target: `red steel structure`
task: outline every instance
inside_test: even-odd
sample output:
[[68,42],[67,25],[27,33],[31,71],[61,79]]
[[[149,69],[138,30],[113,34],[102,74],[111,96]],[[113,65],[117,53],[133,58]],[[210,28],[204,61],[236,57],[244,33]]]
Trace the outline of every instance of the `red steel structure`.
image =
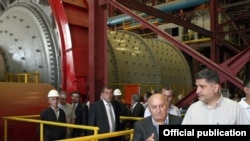
[[[99,93],[103,86],[108,84],[107,83],[107,22],[109,7],[116,8],[122,12],[132,17],[141,23],[145,27],[160,35],[184,52],[191,56],[196,60],[209,67],[218,71],[220,75],[222,83],[228,81],[240,88],[242,87],[242,82],[236,75],[247,62],[249,62],[250,56],[249,42],[245,39],[243,39],[247,48],[240,50],[231,45],[228,44],[219,38],[226,32],[222,32],[222,28],[226,25],[231,24],[238,19],[250,15],[249,11],[242,14],[236,18],[232,19],[219,25],[217,19],[218,15],[219,9],[217,0],[210,0],[211,31],[204,30],[184,21],[179,21],[167,14],[135,1],[129,0],[74,0],[48,0],[56,20],[56,23],[60,34],[59,34],[61,41],[62,72],[63,72],[61,88],[69,92],[77,90],[84,94],[89,94],[91,103],[99,98]],[[176,40],[168,34],[159,30],[156,26],[148,22],[134,13],[129,8],[141,11],[169,21],[179,25],[187,26],[194,31],[196,31],[212,39],[210,60],[187,45],[181,42]],[[237,55],[231,56],[221,63],[218,57],[220,53],[219,50],[221,44],[235,53]],[[181,107],[191,101],[196,97],[194,90],[177,104]],[[45,101],[36,109],[31,109],[35,111],[40,110],[47,106],[47,101]],[[22,140],[22,135],[17,135],[18,140]],[[25,138],[25,140],[35,140],[29,135],[30,139]],[[240,30],[234,32],[239,32],[243,33],[247,31]],[[37,105],[32,103],[29,105]]]
[[[178,48],[191,56],[198,61],[210,68],[217,70],[221,78],[221,83],[228,81],[230,82],[239,88],[242,88],[242,81],[236,75],[249,60],[249,47],[228,59],[222,63],[219,63],[219,59],[216,57],[220,55],[219,50],[219,41],[227,47],[235,51],[238,49],[233,48],[227,44],[222,41],[217,33],[217,32],[221,30],[216,30],[219,28],[221,29],[222,25],[218,25],[218,13],[217,9],[219,9],[218,5],[218,1],[214,0],[210,0],[210,7],[212,7],[210,11],[211,17],[211,31],[208,32],[204,29],[200,29],[193,25],[188,27],[193,30],[203,34],[212,38],[212,42],[210,59],[206,58],[206,57],[195,50],[179,41],[175,40],[172,36],[160,30],[154,25],[142,18],[137,15],[128,8],[132,8],[144,12],[166,20],[173,20],[174,17],[171,18],[164,16],[168,14],[162,12],[158,10],[135,1],[129,0],[125,1],[119,0],[106,0],[108,1],[100,0],[96,1],[90,1],[90,5],[94,4],[95,8],[90,8],[90,13],[96,13],[98,11],[98,15],[103,15],[99,13],[100,12],[104,12],[104,16],[106,13],[107,3],[118,9],[124,13],[127,14],[135,19],[140,22],[143,26],[148,28],[160,35],[173,44]],[[178,103],[178,106],[182,106],[189,102],[195,97],[196,97],[194,91]],[[100,21],[96,18],[98,25],[90,24],[90,33],[92,33],[91,26],[98,26],[102,21],[105,26],[106,21],[102,19]],[[185,21],[176,21],[176,24],[181,24]],[[92,38],[89,40],[94,40],[97,38]],[[90,89],[90,94],[94,91]],[[106,42],[104,41],[103,45],[106,45]],[[186,23],[187,26],[191,24]],[[104,84],[107,82],[105,81],[102,83]],[[102,10],[96,10],[100,8]],[[244,16],[247,13],[243,13]],[[249,41],[247,45],[249,46]],[[106,76],[104,73],[104,78]],[[231,20],[234,21],[234,19]],[[105,35],[102,36],[105,37]]]
[[[211,31],[200,28],[185,21],[175,20],[175,18],[170,15],[148,6],[132,0],[103,0],[85,1],[87,0],[76,1],[62,0],[64,1],[54,0],[49,0],[51,6],[58,25],[60,32],[63,53],[62,57],[63,71],[64,72],[63,77],[62,88],[68,91],[74,90],[78,90],[83,93],[88,93],[90,97],[90,101],[95,101],[99,96],[100,89],[107,84],[107,26],[106,26],[108,15],[108,6],[116,8],[140,22],[143,26],[148,28],[160,35],[180,49],[198,61],[207,66],[218,71],[220,75],[222,82],[228,81],[241,89],[242,82],[239,78],[235,76],[249,60],[249,48],[239,52],[239,50],[221,40],[218,29],[222,29],[223,25],[231,24],[229,23],[218,24],[218,1],[214,0],[210,0]],[[154,25],[132,12],[129,8],[141,11],[169,21],[179,25],[185,26],[191,29],[211,38],[211,52],[210,59],[206,58],[206,57],[182,42],[176,40],[170,35],[161,31]],[[219,44],[222,44],[238,54],[221,63],[218,58],[219,54]],[[192,92],[190,95],[179,102],[179,106],[181,106],[195,97]],[[241,15],[249,15],[249,12],[245,13]],[[232,22],[237,19],[231,19]]]
[[87,92],[87,83],[89,64],[88,62],[89,58],[89,48],[88,44],[89,35],[88,37],[89,31],[89,8],[87,0],[76,1],[64,0],[65,1],[55,0],[48,0],[51,7],[58,26],[59,31],[61,40],[62,60],[62,68],[63,72],[62,81],[62,89],[70,92],[76,90],[84,94],[88,93]]

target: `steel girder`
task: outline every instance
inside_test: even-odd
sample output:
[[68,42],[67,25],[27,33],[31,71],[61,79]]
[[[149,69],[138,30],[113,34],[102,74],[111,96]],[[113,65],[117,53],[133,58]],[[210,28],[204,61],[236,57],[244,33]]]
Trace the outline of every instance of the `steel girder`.
[[107,60],[107,50],[108,46],[107,35],[107,5],[106,0],[90,0],[89,3],[90,10],[89,11],[89,17],[91,17],[89,20],[89,77],[88,81],[89,87],[89,96],[90,102],[94,102],[100,98],[100,94],[103,87],[103,86],[107,85],[107,79],[108,75],[107,66],[108,61]]
[[61,44],[61,48],[62,72],[62,80],[61,89],[70,92],[74,91],[78,91],[82,94],[87,94],[87,87],[86,82],[87,84],[88,68],[88,53],[88,24],[89,26],[88,19],[88,2],[85,0],[80,1],[60,0],[49,0],[49,3],[53,12],[53,15],[55,18],[59,32],[60,40]]
[[[126,0],[126,3],[121,0],[107,0],[109,4],[132,17],[138,21],[144,26],[150,29],[164,38],[173,44],[181,50],[188,54],[203,64],[212,69],[216,69],[219,74],[221,79],[221,83],[226,81],[226,80],[230,82],[241,89],[242,87],[242,80],[235,76],[235,73],[232,72],[232,67],[234,63],[238,63],[239,62],[234,59],[237,58],[243,65],[247,63],[249,60],[249,51],[248,49],[241,53],[243,55],[236,55],[233,60],[232,57],[231,60],[220,65],[209,59],[204,56],[195,50],[179,41],[175,40],[172,36],[160,30],[154,25],[150,23],[144,19],[140,17],[127,8],[125,6],[136,9],[137,10],[142,10],[147,13],[149,14],[156,13],[160,13],[158,14],[162,15],[164,14],[162,12],[158,10],[145,5],[131,0]],[[177,105],[179,106],[183,106],[185,102],[186,103],[190,101],[188,98],[181,100],[183,101]],[[194,97],[195,91],[193,91],[193,92],[189,94],[189,97]],[[236,72],[238,71],[242,68],[238,67],[237,66],[238,69],[233,72]],[[202,34],[206,34],[205,30],[199,30],[201,31],[205,32]],[[167,20],[164,16],[160,18]],[[209,36],[211,32],[208,32]],[[210,31],[213,33],[214,33],[214,31]],[[224,65],[226,64],[231,64],[229,65]],[[234,60],[235,61],[236,62],[231,61]],[[157,15],[153,15],[156,16],[157,18]],[[196,30],[197,31],[198,27]]]
[[67,85],[68,80],[69,81],[73,82],[74,78],[71,74],[74,74],[74,69],[73,65],[72,60],[68,59],[73,57],[72,52],[69,52],[70,49],[71,51],[72,45],[71,40],[70,34],[67,17],[62,4],[59,0],[49,0],[49,4],[50,4],[55,18],[57,22],[61,40],[61,48],[62,54],[61,52],[62,68],[63,71],[62,76],[62,89],[66,90],[69,89],[74,89],[76,88],[72,88],[72,85],[70,86]]
[[197,32],[203,34],[204,36],[212,38],[212,33],[209,31],[205,29],[191,23],[187,21],[177,18],[172,15],[168,13],[166,13],[157,9],[146,5],[136,1],[130,0],[125,0],[127,1],[121,0],[115,0],[118,2],[123,5],[148,14],[162,19],[169,22],[182,26]]

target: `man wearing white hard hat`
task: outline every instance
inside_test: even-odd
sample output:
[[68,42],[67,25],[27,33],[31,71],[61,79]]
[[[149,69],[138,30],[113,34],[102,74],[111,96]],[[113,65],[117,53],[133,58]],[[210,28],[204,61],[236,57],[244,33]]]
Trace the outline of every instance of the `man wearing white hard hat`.
[[[41,120],[56,122],[66,123],[66,119],[65,112],[61,109],[58,107],[59,99],[59,94],[57,90],[53,89],[48,92],[48,99],[50,106],[42,112],[40,116]],[[66,134],[66,129],[68,128],[61,126],[56,126],[45,124],[44,125],[44,141],[51,141],[55,140],[64,139]]]
[[[129,116],[129,110],[127,102],[123,99],[122,98],[122,93],[120,89],[115,89],[114,92],[113,91],[115,101],[118,101],[120,116]],[[127,121],[121,120],[120,123],[120,127],[118,127],[122,130],[125,130],[126,128]],[[123,137],[122,136],[121,141],[124,141],[125,139],[125,137]]]
[[122,98],[122,93],[120,89],[115,89],[113,93],[114,95],[114,99],[120,103],[120,115],[123,116],[128,116],[129,114],[129,110],[127,102]]
[[120,89],[115,89],[113,93],[114,95],[114,99],[121,102],[121,103],[126,104],[127,102],[123,99],[122,98],[122,93]]

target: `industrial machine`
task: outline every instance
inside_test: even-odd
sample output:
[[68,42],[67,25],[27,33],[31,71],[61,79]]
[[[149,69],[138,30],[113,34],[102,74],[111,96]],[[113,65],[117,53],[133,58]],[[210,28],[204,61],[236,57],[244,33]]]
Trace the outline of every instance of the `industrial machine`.
[[[109,85],[119,88],[124,92],[126,100],[130,99],[131,92],[129,86],[135,86],[139,88],[136,92],[141,93],[154,89],[159,89],[163,85],[167,84],[175,87],[176,93],[187,95],[180,103],[180,107],[195,97],[192,93],[193,81],[192,74],[198,70],[202,65],[218,70],[223,83],[227,81],[239,88],[242,82],[238,76],[245,77],[249,74],[249,65],[245,65],[249,60],[249,24],[245,17],[249,17],[249,4],[242,1],[231,4],[223,1],[219,2],[204,0],[178,0],[154,6],[149,6],[129,0],[125,3],[121,0],[108,0],[106,4],[98,0],[93,1],[83,0],[76,1],[70,0],[0,0],[0,82],[0,92],[1,96],[0,107],[4,108],[1,112],[1,117],[14,115],[37,114],[48,105],[46,96],[48,91],[53,88],[70,92],[77,90],[84,96],[89,95],[91,102],[98,100],[100,90],[103,85]],[[38,135],[34,131],[36,127],[24,124],[21,131],[14,127],[20,123],[13,123],[9,133],[11,137],[9,140],[36,140]],[[166,14],[172,11],[178,11],[182,9],[204,5],[213,5],[220,4],[221,11],[220,15],[216,15],[217,10],[194,10],[186,15],[191,18],[191,22]],[[39,74],[39,83],[28,84],[24,83],[5,83],[8,79],[5,74],[11,75],[28,74]],[[116,8],[125,14],[108,18],[104,16],[108,10],[112,12],[112,8]],[[141,33],[142,29],[159,34],[156,38],[145,38]],[[154,16],[152,24],[144,19],[149,13]],[[120,30],[124,23],[136,30]],[[222,21],[213,21],[209,24],[203,25],[216,16]],[[142,10],[138,17],[131,9]],[[3,137],[3,124],[0,124],[0,136]],[[34,136],[28,136],[29,129],[33,129]],[[239,13],[236,7],[245,5]],[[192,32],[193,34],[183,37],[182,33],[188,34]],[[102,8],[108,3],[110,9]],[[19,81],[17,76],[10,81]],[[214,27],[220,23],[218,30]],[[137,21],[131,25],[132,19]],[[33,83],[35,78],[29,78]],[[214,57],[219,54],[223,54],[219,57]],[[6,107],[15,107],[7,110]],[[158,23],[153,23],[156,18]],[[224,15],[230,11],[230,15]],[[164,20],[164,24],[158,24]],[[16,107],[22,107],[17,111]],[[234,45],[237,40],[239,44]],[[128,9],[123,6],[130,6]],[[178,33],[179,37],[174,37]],[[225,41],[234,41],[230,43]],[[240,34],[232,34],[232,32]]]

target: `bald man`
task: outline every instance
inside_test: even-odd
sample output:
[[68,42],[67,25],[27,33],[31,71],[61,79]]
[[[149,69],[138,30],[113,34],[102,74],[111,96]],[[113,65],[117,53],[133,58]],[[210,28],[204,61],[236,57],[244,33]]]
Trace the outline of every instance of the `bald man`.
[[158,93],[154,94],[148,99],[148,106],[150,113],[151,111],[151,116],[149,116],[141,120],[135,122],[134,127],[134,133],[133,140],[131,141],[159,141],[158,130],[159,132],[159,125],[180,125],[182,121],[182,118],[174,115],[168,114],[168,109],[170,104],[167,100],[165,95]]

